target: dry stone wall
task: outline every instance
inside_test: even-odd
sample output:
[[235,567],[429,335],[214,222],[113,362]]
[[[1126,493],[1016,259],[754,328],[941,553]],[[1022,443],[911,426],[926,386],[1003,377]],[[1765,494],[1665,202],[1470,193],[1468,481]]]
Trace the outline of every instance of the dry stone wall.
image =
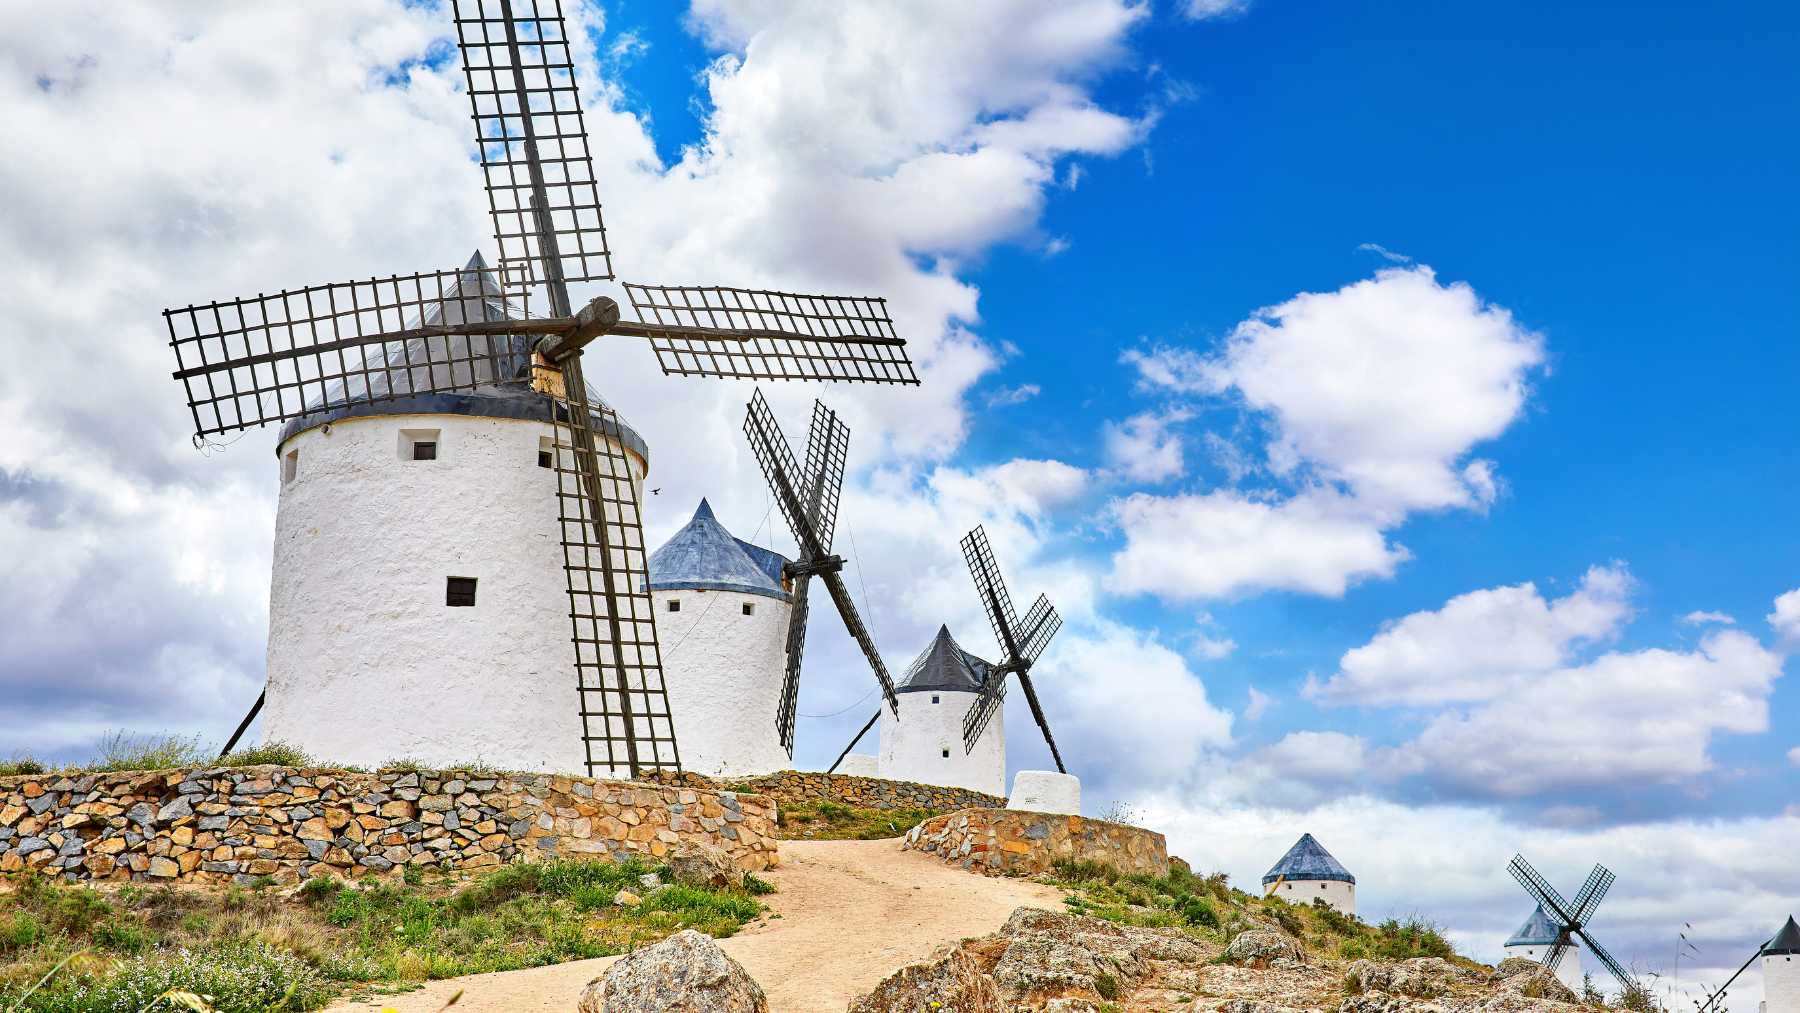
[[913,828],[903,840],[902,850],[918,850],[973,871],[999,875],[1028,875],[1052,870],[1056,862],[1064,860],[1100,862],[1126,873],[1140,873],[1161,877],[1169,874],[1170,866],[1164,835],[1141,828],[1069,815],[998,809],[975,809],[940,815]]
[[768,796],[783,804],[812,804],[827,801],[868,809],[905,809],[956,810],[974,808],[1004,808],[1007,799],[967,789],[842,774],[830,774],[789,770],[749,778],[713,779],[690,773],[677,775],[682,783],[729,788]]
[[367,773],[266,766],[0,778],[0,872],[35,870],[72,879],[251,882],[265,875],[283,883],[320,875],[396,874],[404,865],[480,869],[519,859],[641,856],[653,861],[695,844],[717,848],[743,869],[757,871],[778,864],[773,801],[761,796],[687,786],[601,780],[546,774],[390,771]]

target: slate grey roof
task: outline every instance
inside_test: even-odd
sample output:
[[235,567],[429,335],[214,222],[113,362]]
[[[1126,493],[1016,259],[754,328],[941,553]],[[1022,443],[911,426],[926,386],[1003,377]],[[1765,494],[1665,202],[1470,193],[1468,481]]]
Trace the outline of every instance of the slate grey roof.
[[699,589],[729,590],[765,596],[784,601],[790,600],[790,595],[782,589],[780,574],[785,559],[778,554],[735,538],[717,520],[708,502],[703,497],[691,521],[651,554],[648,561],[649,585],[652,590]]
[[[384,364],[349,378],[328,383],[322,395],[309,400],[307,414],[288,420],[280,432],[277,449],[295,434],[328,423],[350,418],[416,414],[445,414],[550,421],[554,407],[554,400],[529,388],[532,337],[524,335],[493,335],[498,361],[486,357],[455,365],[455,379],[475,386],[447,393],[413,392],[428,384],[432,370],[441,379],[453,369],[447,363],[469,357],[470,336],[452,335],[416,338],[387,345]],[[516,319],[520,312],[505,296],[479,250],[457,275],[457,280],[422,319],[407,322],[408,328],[437,323],[463,323],[471,318],[470,305],[479,300],[482,320]],[[617,427],[605,424],[604,430],[648,462],[648,448],[641,436],[620,418]],[[585,388],[590,404],[603,407],[606,403],[590,384]],[[475,338],[485,354],[487,336]],[[477,295],[478,299],[460,299],[465,292]],[[409,365],[435,360],[436,366]],[[596,432],[604,427],[596,415]]]
[[1283,877],[1289,881],[1302,880],[1325,880],[1340,881],[1354,884],[1357,880],[1309,833],[1305,833],[1262,879],[1262,884],[1267,885]]
[[1560,936],[1559,926],[1547,915],[1540,903],[1521,927],[1505,943],[1505,947],[1524,946],[1552,945],[1557,942]]
[[1762,948],[1763,956],[1780,955],[1800,955],[1800,924],[1797,924],[1794,917],[1790,916],[1780,931]]
[[979,692],[994,667],[988,662],[962,649],[953,639],[945,626],[941,626],[932,643],[914,660],[897,688],[897,692],[944,691]]

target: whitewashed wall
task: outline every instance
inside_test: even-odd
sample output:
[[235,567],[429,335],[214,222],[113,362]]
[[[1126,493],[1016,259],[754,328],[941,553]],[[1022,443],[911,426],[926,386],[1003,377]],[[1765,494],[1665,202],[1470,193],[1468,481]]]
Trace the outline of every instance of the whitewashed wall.
[[[553,432],[545,422],[461,416],[414,415],[349,419],[298,433],[279,448],[282,461],[297,450],[293,479],[281,487],[274,551],[264,736],[296,744],[322,760],[367,766],[403,756],[438,766],[476,760],[512,769],[585,773],[553,471],[536,466],[540,440]],[[413,462],[402,454],[402,430],[437,430],[438,460]],[[477,577],[477,604],[471,608],[445,606],[447,576]],[[644,462],[630,455],[640,503]]]
[[1355,915],[1355,884],[1337,880],[1289,880],[1282,883],[1277,891],[1280,897],[1290,903],[1309,904],[1315,899],[1324,899],[1328,905],[1347,915]]
[[1764,956],[1762,962],[1764,988],[1763,1013],[1800,1013],[1800,957],[1787,954]]
[[[775,720],[785,671],[785,639],[791,604],[769,597],[730,590],[653,590],[658,635],[683,769],[707,775],[755,775],[792,768],[792,763],[779,738]],[[671,600],[682,603],[679,612],[667,610]],[[743,614],[747,604],[753,614]]]
[[997,710],[972,751],[965,753],[962,732],[962,718],[979,695],[971,692],[922,691],[899,693],[901,712],[899,720],[884,705],[879,724],[879,776],[890,779],[966,788],[1001,797],[1006,795],[1003,714]]
[[837,768],[836,773],[854,776],[875,778],[880,776],[879,758],[875,755],[852,753],[845,756]]

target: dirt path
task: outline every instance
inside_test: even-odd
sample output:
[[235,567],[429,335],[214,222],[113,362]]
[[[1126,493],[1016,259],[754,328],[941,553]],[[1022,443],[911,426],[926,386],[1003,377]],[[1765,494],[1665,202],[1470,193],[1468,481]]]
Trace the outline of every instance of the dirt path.
[[[720,944],[767,992],[772,1013],[836,1013],[898,967],[924,957],[940,944],[996,930],[1019,905],[1061,910],[1061,892],[1041,884],[973,875],[912,852],[901,852],[895,840],[878,841],[782,841],[783,867],[761,874],[779,889],[765,901],[778,918],[766,918]],[[602,958],[547,967],[442,980],[413,993],[333,1006],[331,1010],[375,1013],[386,1005],[404,1013],[433,1013],[457,989],[465,990],[455,1013],[522,1013],[526,1011],[573,1012],[582,987],[618,958]]]

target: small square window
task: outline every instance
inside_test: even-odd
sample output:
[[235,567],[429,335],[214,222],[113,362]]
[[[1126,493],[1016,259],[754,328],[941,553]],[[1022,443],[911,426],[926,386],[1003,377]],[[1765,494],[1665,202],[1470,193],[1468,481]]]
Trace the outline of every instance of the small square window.
[[415,441],[412,446],[412,459],[418,461],[429,461],[437,459],[437,443],[433,441]]
[[291,482],[297,477],[298,457],[297,449],[285,455],[282,462],[282,480],[284,484]]
[[748,616],[754,614],[754,604],[746,602],[742,604],[742,614]]
[[541,468],[548,469],[552,468],[552,456],[550,450],[539,450],[537,456],[537,466]]
[[473,607],[476,603],[476,594],[477,578],[453,577],[447,577],[445,605],[455,607]]
[[940,703],[940,697],[934,693],[931,698],[931,703],[936,704]]
[[667,603],[666,611],[671,612],[679,612],[681,609],[681,603],[679,599],[670,599]]
[[946,748],[941,750],[941,754],[942,758],[948,758],[950,754],[948,749]]

